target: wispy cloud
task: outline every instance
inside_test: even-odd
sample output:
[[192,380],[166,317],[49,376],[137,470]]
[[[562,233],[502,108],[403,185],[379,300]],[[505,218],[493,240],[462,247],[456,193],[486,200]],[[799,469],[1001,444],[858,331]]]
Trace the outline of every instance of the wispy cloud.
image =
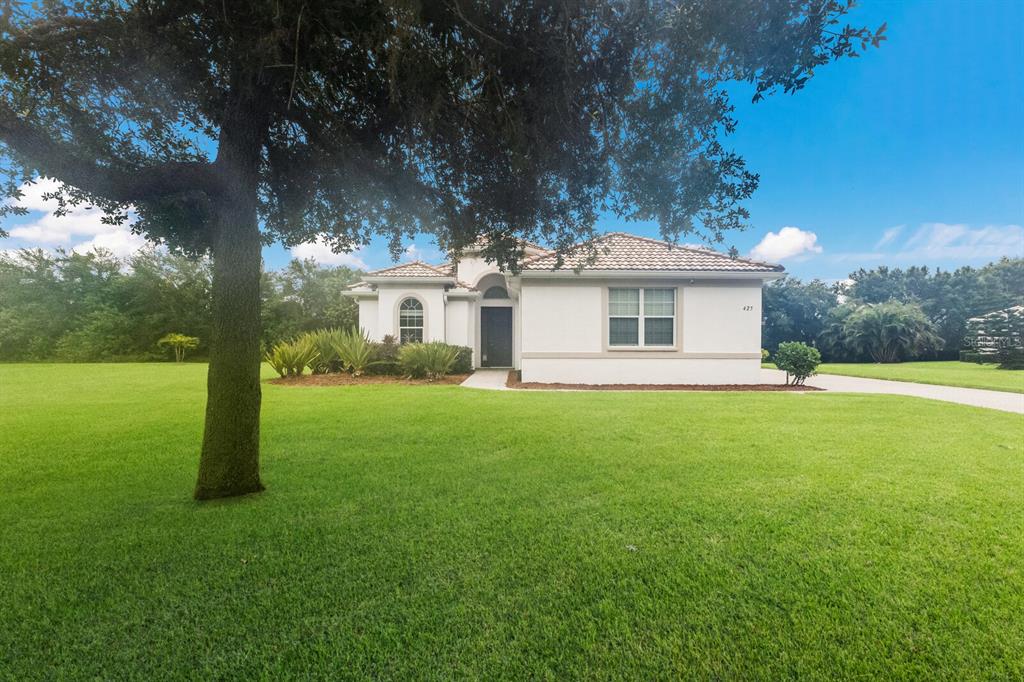
[[773,262],[800,257],[805,258],[822,252],[823,248],[817,244],[817,235],[813,232],[790,226],[784,226],[778,233],[770,232],[751,250],[750,255],[754,259]]
[[844,252],[831,254],[829,259],[836,262],[869,264],[874,263],[910,263],[927,264],[944,262],[969,263],[994,260],[1004,256],[1015,257],[1024,257],[1024,227],[1016,224],[994,225],[975,227],[965,224],[934,223],[923,223],[901,241],[905,226],[886,229],[871,251],[859,252]]
[[1024,227],[1015,224],[1001,225],[991,225],[975,228],[965,224],[925,223],[902,244],[900,255],[906,257],[917,257],[925,259],[955,259],[972,260],[1010,256],[1024,256]]
[[876,243],[874,248],[877,250],[887,245],[895,240],[901,233],[905,226],[906,225],[897,225],[887,229],[883,232],[882,236]]

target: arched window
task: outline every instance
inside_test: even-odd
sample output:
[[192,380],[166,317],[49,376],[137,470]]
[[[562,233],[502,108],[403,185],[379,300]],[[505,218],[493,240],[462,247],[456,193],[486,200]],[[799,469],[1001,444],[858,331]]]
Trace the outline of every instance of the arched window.
[[485,292],[483,298],[486,299],[508,299],[509,297],[507,290],[501,286],[490,286]]
[[399,309],[399,338],[401,344],[423,342],[424,311],[422,303],[414,298],[406,298],[401,303]]

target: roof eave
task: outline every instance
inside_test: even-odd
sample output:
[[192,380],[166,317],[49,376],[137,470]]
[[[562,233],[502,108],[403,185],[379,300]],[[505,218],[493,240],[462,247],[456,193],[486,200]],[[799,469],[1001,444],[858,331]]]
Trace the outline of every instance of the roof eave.
[[527,279],[549,278],[616,279],[636,279],[640,278],[663,279],[727,279],[774,280],[785,276],[785,270],[758,271],[738,270],[707,270],[695,271],[673,270],[627,270],[587,269],[577,272],[571,269],[545,270],[522,270],[520,276]]
[[415,277],[411,276],[364,276],[364,281],[373,284],[408,284],[413,283],[433,285],[451,285],[456,284],[455,277],[434,276]]

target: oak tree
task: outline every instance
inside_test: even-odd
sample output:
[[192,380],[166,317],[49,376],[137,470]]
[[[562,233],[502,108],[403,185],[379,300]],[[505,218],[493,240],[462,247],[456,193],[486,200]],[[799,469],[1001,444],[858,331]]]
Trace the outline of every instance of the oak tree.
[[737,80],[753,84],[754,98],[801,88],[820,66],[882,41],[882,31],[841,25],[850,4],[836,0],[511,1],[459,0],[93,0],[22,2],[0,0],[0,161],[6,194],[16,197],[23,183],[45,175],[63,183],[53,196],[58,212],[84,201],[104,211],[109,221],[124,222],[130,206],[139,214],[133,230],[177,250],[213,256],[212,331],[206,418],[196,496],[203,499],[262,490],[259,469],[259,291],[262,245],[275,240],[290,246],[322,236],[337,250],[350,249],[385,234],[396,256],[405,237],[426,231],[452,254],[484,236],[487,257],[514,269],[521,254],[519,238],[545,242],[560,250],[590,234],[598,212],[610,208],[626,219],[654,220],[668,240],[695,233],[716,242],[748,218],[742,205],[759,180],[720,139],[736,126],[726,85]]

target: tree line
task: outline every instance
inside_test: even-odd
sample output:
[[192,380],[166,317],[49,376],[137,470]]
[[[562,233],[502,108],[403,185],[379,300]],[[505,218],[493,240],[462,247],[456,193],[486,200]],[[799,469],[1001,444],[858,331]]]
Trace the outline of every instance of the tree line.
[[781,342],[800,341],[819,348],[825,361],[890,361],[925,359],[956,359],[964,343],[968,319],[1012,306],[1024,304],[1024,258],[1005,258],[979,268],[963,267],[950,271],[915,266],[903,269],[884,266],[854,271],[845,282],[829,284],[817,279],[805,283],[791,276],[775,281],[764,288],[762,343],[773,354]]
[[[211,297],[212,273],[210,259],[195,259],[150,247],[122,260],[104,249],[81,253],[60,251],[49,253],[38,249],[0,255],[0,361],[142,361],[174,359],[174,350],[158,343],[168,332],[198,337],[199,347],[189,351],[190,359],[204,359],[208,356],[212,321]],[[359,279],[360,271],[345,267],[323,267],[312,261],[293,260],[280,270],[264,270],[260,281],[262,330],[261,339],[266,347],[314,329],[351,327],[357,324],[357,305],[340,292]]]

